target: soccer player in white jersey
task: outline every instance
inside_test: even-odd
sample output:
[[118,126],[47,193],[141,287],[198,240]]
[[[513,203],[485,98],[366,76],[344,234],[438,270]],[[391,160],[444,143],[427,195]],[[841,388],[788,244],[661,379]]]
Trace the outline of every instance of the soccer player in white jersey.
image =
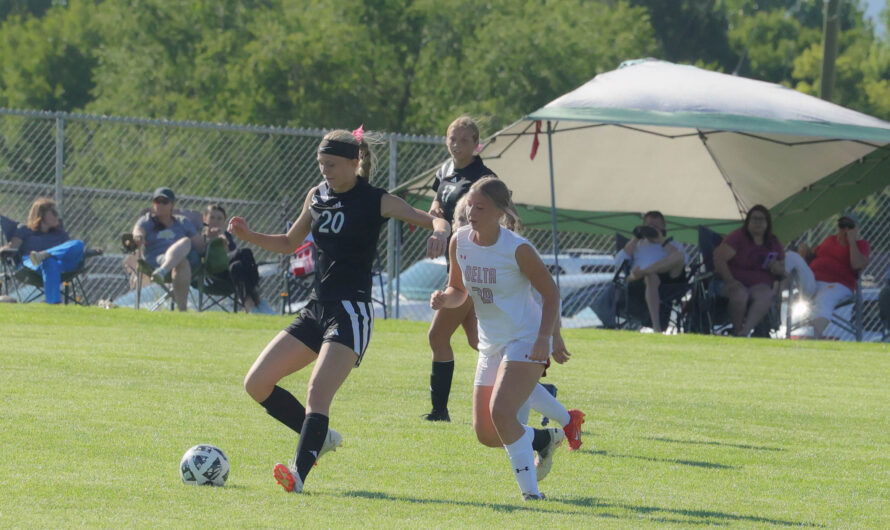
[[[540,382],[533,390],[527,401],[520,409],[518,416],[519,422],[527,426],[530,409],[536,410],[544,417],[553,419],[563,427],[565,438],[571,450],[578,450],[582,444],[581,435],[581,426],[585,421],[585,415],[581,410],[573,409],[569,410],[556,398],[555,394],[547,390]],[[553,437],[543,433],[541,429],[534,429],[533,448],[539,453],[535,461],[539,483],[548,474],[552,460]],[[467,203],[468,195],[464,194],[458,201],[453,214],[452,233],[456,233],[460,228],[469,224],[467,216]],[[521,221],[513,208],[508,215],[501,218],[501,224],[508,229],[517,233],[521,231]],[[540,293],[533,291],[536,303],[540,303]],[[478,343],[478,336],[473,325],[474,343]],[[493,433],[485,439],[498,439]],[[474,310],[471,314],[475,323],[476,315]],[[484,424],[493,429],[490,421]],[[492,366],[490,370],[497,369]]]
[[[544,499],[539,489],[534,457],[535,445],[544,445],[538,456],[549,459],[544,464],[549,468],[549,460],[566,435],[559,429],[536,430],[521,424],[517,416],[536,386],[551,357],[558,363],[565,363],[569,356],[559,330],[559,294],[554,281],[532,245],[524,238],[501,226],[500,221],[506,214],[518,219],[507,186],[497,178],[483,178],[472,185],[467,198],[467,216],[470,224],[458,230],[448,246],[452,265],[447,289],[433,292],[430,303],[433,309],[460,307],[468,295],[473,297],[479,327],[479,351],[473,401],[473,424],[477,437],[483,445],[505,447],[524,500]],[[541,294],[541,304],[534,299],[532,288]]]

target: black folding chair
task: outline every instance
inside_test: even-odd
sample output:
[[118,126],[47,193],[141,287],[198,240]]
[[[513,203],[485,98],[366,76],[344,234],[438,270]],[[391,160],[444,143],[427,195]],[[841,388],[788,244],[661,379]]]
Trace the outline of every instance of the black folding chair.
[[[10,289],[14,290],[19,303],[29,303],[39,299],[45,295],[43,278],[40,273],[29,268],[22,266],[23,257],[18,249],[3,249],[0,253],[0,274],[2,278],[4,294],[9,295]],[[101,249],[85,249],[83,257],[75,269],[61,274],[62,290],[62,299],[64,304],[74,303],[84,305],[90,304],[83,282],[83,276],[87,270],[86,263],[88,259],[102,254]],[[4,245],[11,240],[18,224],[13,220],[4,216],[0,216],[0,227],[3,233]],[[24,286],[32,287],[31,291],[26,291]]]
[[[628,282],[627,278],[634,266],[628,258],[617,269],[612,283],[616,285],[615,312],[616,318],[615,322],[617,329],[638,329],[645,326],[652,326],[651,316],[645,298],[645,285],[643,281]],[[685,331],[685,323],[682,317],[684,307],[683,300],[692,289],[692,283],[688,281],[689,275],[684,266],[684,277],[687,281],[672,283],[662,283],[659,287],[659,316],[665,330],[673,327],[678,333]],[[616,250],[621,253],[630,239],[616,232]]]
[[201,264],[192,271],[192,280],[191,284],[198,292],[198,299],[196,309],[200,312],[216,307],[228,313],[230,304],[233,312],[237,312],[239,307],[244,308],[244,301],[240,299],[228,268],[228,258],[224,241],[218,238],[205,244],[205,250],[201,257]]
[[[294,254],[284,256],[281,263],[282,273],[281,306],[281,315],[295,312],[294,305],[309,298],[314,287],[316,255],[317,249],[313,241],[306,241],[292,253]],[[379,285],[380,297],[372,296],[372,303],[380,304],[383,309],[384,318],[388,317],[385,286],[379,254],[372,269],[372,278]]]
[[[857,276],[856,286],[851,296],[839,303],[834,309],[830,323],[835,325],[844,331],[854,336],[857,342],[862,342],[864,331],[863,315],[864,309],[861,281]],[[814,317],[808,316],[799,320],[794,319],[794,308],[801,304],[807,304],[808,300],[804,294],[796,270],[788,278],[786,290],[785,338],[791,338],[793,331],[813,325]],[[843,313],[843,308],[850,306],[851,312],[849,319]]]
[[[0,215],[0,246],[5,246],[11,239],[17,227],[17,223],[13,220],[5,216]],[[12,271],[8,271],[5,265],[5,259],[1,258],[0,259],[4,264],[0,268],[0,286],[4,295],[9,296],[9,287],[14,280],[12,278]]]
[[[686,317],[686,327],[689,332],[707,334],[728,334],[731,328],[728,309],[728,299],[720,294],[724,284],[722,279],[715,273],[713,253],[723,240],[723,236],[704,226],[699,226],[699,255],[693,277],[693,291]],[[751,336],[760,337],[770,337],[772,333],[779,330],[781,297],[776,296],[766,315],[754,328]]]

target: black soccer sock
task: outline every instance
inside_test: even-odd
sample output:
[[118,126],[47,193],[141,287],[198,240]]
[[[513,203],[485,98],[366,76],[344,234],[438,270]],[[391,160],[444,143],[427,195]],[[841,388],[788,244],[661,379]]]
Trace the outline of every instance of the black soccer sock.
[[288,391],[276,385],[267,399],[260,403],[266,410],[268,414],[299,434],[301,431],[305,418],[305,409],[301,403]]
[[552,436],[548,429],[533,429],[534,433],[532,443],[532,447],[535,451],[539,451],[547,446],[550,442]]
[[315,462],[327,436],[329,419],[326,415],[318,413],[311,413],[306,415],[296,453],[296,467],[300,478],[304,481]]
[[454,360],[442,362],[432,362],[432,372],[430,378],[430,386],[432,407],[433,411],[442,412],[446,412],[450,393],[454,369]]

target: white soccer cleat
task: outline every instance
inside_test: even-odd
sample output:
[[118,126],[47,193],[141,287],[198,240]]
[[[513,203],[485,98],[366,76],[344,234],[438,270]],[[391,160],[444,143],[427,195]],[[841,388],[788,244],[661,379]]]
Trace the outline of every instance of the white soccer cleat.
[[336,451],[336,449],[342,445],[343,438],[341,434],[334,430],[328,429],[327,435],[316,460],[320,459],[325,454],[330,451]]
[[295,466],[286,466],[283,464],[279,463],[274,466],[273,475],[277,482],[284,488],[286,492],[301,493],[303,488],[303,482],[296,470]]
[[553,457],[556,450],[565,438],[565,434],[563,430],[559,428],[551,428],[547,429],[551,436],[550,442],[542,449],[538,451],[535,460],[535,465],[537,473],[537,480],[541,481],[548,475],[551,469],[553,461]]
[[524,501],[528,501],[545,500],[546,498],[543,492],[536,493],[538,494],[532,493],[522,493],[522,497]]

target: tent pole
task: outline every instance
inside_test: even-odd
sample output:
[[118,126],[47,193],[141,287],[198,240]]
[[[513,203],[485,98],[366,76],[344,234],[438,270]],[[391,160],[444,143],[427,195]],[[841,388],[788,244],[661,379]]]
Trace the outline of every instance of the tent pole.
[[551,121],[547,120],[547,127],[548,153],[550,177],[551,205],[552,231],[555,272],[555,278],[558,291],[560,287],[560,276],[558,272],[560,269],[558,256],[559,252],[559,246],[557,226],[554,173],[552,143],[552,130]]

